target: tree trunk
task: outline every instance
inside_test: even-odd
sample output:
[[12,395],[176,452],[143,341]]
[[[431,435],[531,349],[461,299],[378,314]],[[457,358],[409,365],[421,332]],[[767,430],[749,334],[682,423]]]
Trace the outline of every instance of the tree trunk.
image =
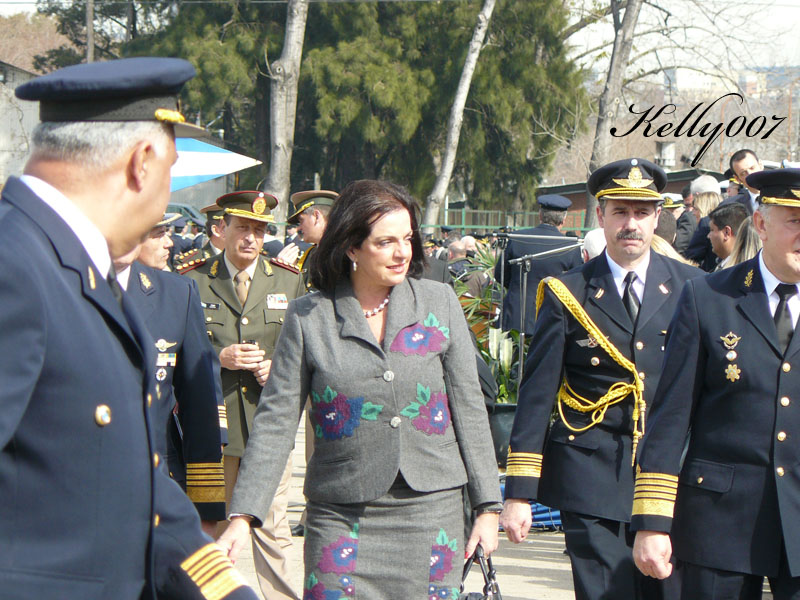
[[427,199],[423,222],[432,225],[437,223],[441,205],[445,198],[453,171],[463,119],[463,113],[477,61],[480,54],[496,0],[484,0],[484,4],[479,14],[478,19],[469,48],[450,114],[445,148],[441,167],[432,190]]
[[90,63],[94,62],[94,0],[87,0],[86,5],[86,62]]
[[270,113],[269,117],[270,129],[270,166],[263,190],[276,196],[279,202],[278,207],[273,213],[278,221],[285,221],[290,188],[290,172],[293,147],[299,75],[308,9],[308,0],[289,0],[287,6],[287,17],[284,44],[281,56],[270,65]]
[[[610,0],[614,17],[615,37],[605,87],[599,99],[596,129],[589,169],[591,173],[608,162],[612,140],[609,124],[616,117],[621,98],[623,76],[629,60],[635,29],[643,0],[628,0],[621,24],[619,18],[620,0]],[[596,207],[598,202],[591,195],[587,200],[587,206],[584,227],[589,228],[597,227]]]

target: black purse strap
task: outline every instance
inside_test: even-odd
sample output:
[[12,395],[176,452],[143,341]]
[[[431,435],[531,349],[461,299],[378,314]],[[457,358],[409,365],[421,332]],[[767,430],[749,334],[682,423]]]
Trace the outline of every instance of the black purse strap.
[[463,570],[460,591],[463,592],[466,579],[471,569],[473,563],[478,563],[484,578],[484,584],[483,593],[485,598],[490,598],[493,600],[503,600],[496,577],[496,572],[493,566],[491,557],[485,557],[482,546],[478,544],[472,556],[467,559]]

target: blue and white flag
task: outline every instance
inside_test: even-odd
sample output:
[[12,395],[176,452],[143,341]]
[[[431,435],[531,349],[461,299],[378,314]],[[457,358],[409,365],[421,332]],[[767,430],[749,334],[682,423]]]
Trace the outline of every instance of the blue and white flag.
[[176,138],[176,144],[178,159],[171,169],[171,191],[175,191],[213,179],[260,164],[261,161],[191,138]]

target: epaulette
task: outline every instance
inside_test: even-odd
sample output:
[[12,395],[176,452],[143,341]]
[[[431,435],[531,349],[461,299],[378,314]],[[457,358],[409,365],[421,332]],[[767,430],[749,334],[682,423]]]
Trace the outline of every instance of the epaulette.
[[181,263],[175,266],[175,271],[180,274],[186,273],[204,264],[208,260],[205,258],[198,258],[196,259],[190,260],[187,262]]
[[300,274],[300,270],[297,267],[277,258],[271,258],[269,262],[274,265],[289,271],[295,274]]
[[260,254],[263,256],[269,256],[269,253],[262,247],[260,251]]
[[176,263],[183,262],[187,262],[200,252],[200,248],[192,248],[188,250],[175,255],[174,260]]

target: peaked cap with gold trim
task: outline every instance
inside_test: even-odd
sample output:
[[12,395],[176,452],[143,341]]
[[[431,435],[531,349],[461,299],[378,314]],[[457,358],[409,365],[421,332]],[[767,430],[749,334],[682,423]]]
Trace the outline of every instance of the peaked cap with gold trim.
[[800,169],[792,168],[765,170],[747,176],[746,181],[749,186],[760,191],[758,200],[761,205],[777,205],[791,207],[800,207]]
[[268,223],[274,221],[274,217],[270,212],[278,205],[278,201],[276,197],[260,191],[237,191],[222,196],[217,199],[216,203],[225,214]]
[[173,124],[176,137],[196,137],[208,134],[204,129],[186,123],[179,106],[178,96],[184,84],[197,74],[194,68],[187,60],[174,58],[137,57],[68,66],[26,82],[15,89],[16,96],[23,100],[39,101],[41,122],[144,121],[157,121]]
[[173,223],[179,219],[181,215],[178,213],[165,213],[162,219],[152,227],[155,228],[168,225]]
[[599,168],[592,173],[587,183],[588,192],[599,199],[609,199],[662,202],[662,192],[666,186],[667,180],[666,174],[662,168],[649,161],[638,158],[632,158],[613,162]]
[[215,203],[199,209],[202,214],[206,214],[209,221],[222,219],[224,211]]
[[292,214],[287,219],[287,223],[294,224],[299,224],[299,215],[308,208],[314,206],[331,206],[338,196],[337,192],[326,190],[311,190],[305,191],[297,192],[290,197],[291,207]]

